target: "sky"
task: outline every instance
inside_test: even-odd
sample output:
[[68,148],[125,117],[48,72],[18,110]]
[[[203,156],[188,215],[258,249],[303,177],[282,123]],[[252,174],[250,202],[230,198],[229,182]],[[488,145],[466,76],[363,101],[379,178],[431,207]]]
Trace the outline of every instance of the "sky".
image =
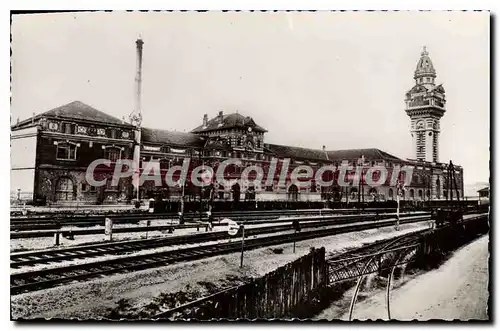
[[120,118],[127,118],[134,106],[134,84],[136,60],[135,40],[140,36],[144,39],[142,102],[143,126],[181,131],[189,131],[200,125],[204,114],[214,117],[220,111],[226,113],[237,112],[253,118],[256,123],[267,129],[265,142],[320,149],[378,148],[402,158],[411,158],[410,120],[405,112],[404,94],[414,86],[413,74],[423,46],[427,48],[437,73],[436,83],[442,83],[446,91],[447,110],[441,121],[440,161],[463,165],[466,184],[489,181],[490,81],[490,17],[488,12],[285,12],[270,13],[174,12],[139,13],[112,12],[108,13],[62,13],[12,16],[12,44],[11,123],[76,100]]

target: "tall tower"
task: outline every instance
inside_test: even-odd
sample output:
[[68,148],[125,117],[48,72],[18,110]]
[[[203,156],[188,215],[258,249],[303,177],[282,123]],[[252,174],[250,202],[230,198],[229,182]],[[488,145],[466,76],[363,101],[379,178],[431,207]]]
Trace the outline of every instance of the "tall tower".
[[436,73],[428,53],[425,46],[424,46],[414,74],[415,86],[407,92],[405,100],[406,106],[405,110],[411,121],[411,130],[413,153],[413,158],[421,161],[434,162],[439,162],[439,144],[440,120],[445,112],[445,91],[441,84],[436,86],[435,83]]

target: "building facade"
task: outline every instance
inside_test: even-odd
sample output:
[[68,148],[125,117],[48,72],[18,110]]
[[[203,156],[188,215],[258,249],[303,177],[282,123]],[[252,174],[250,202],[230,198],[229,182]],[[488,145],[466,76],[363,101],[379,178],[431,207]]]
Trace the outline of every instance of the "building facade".
[[[266,143],[265,135],[267,131],[250,117],[237,113],[224,114],[221,110],[213,119],[205,114],[197,127],[188,133],[140,127],[140,121],[130,124],[78,101],[53,109],[12,126],[11,144],[12,148],[11,195],[33,200],[40,204],[82,204],[127,203],[136,197],[131,178],[123,178],[113,186],[111,171],[97,170],[96,179],[107,179],[104,187],[91,186],[85,176],[88,166],[96,159],[109,159],[113,163],[120,159],[138,158],[140,171],[144,170],[146,164],[153,162],[158,164],[163,178],[169,169],[182,164],[189,157],[192,166],[209,165],[216,169],[223,161],[233,158],[241,160],[241,164],[228,165],[224,174],[226,179],[238,179],[249,166],[260,166],[266,175],[258,182],[226,184],[215,180],[205,188],[196,187],[190,182],[172,186],[163,183],[159,186],[153,181],[145,181],[138,192],[140,200],[155,197],[172,200],[185,199],[198,199],[208,191],[215,200],[238,201],[246,200],[357,201],[384,201],[396,199],[396,188],[391,185],[392,172],[402,167],[411,167],[413,173],[401,198],[416,201],[454,199],[463,197],[463,168],[457,165],[454,169],[458,189],[451,188],[448,179],[448,164],[438,162],[439,120],[445,112],[444,88],[434,85],[435,70],[425,48],[414,75],[416,85],[406,94],[406,112],[410,117],[415,159],[405,160],[375,148],[343,150],[311,149]],[[346,179],[350,183],[347,187],[339,186],[336,180],[328,187],[318,185],[314,180],[307,186],[296,185],[289,175],[294,169],[306,165],[316,170],[324,166],[362,166],[364,175],[372,166],[384,166],[388,171],[387,181],[381,186],[371,187],[364,182],[363,175],[358,185],[354,185],[355,170],[347,172]],[[324,180],[336,179],[340,174],[336,171],[329,174]],[[280,174],[286,166],[287,170],[285,180],[280,180]],[[276,169],[271,179],[267,175],[275,165]],[[142,116],[139,110],[135,118]],[[140,104],[135,107],[140,110]]]

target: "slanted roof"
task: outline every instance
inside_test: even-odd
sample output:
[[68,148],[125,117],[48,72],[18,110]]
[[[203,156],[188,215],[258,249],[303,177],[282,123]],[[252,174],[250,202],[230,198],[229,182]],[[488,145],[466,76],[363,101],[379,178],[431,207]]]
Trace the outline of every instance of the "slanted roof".
[[201,125],[191,131],[193,133],[202,133],[211,131],[216,130],[236,128],[241,128],[245,129],[251,127],[253,131],[260,132],[267,132],[266,130],[255,123],[251,117],[246,117],[238,113],[232,113],[230,114],[220,115],[213,118],[208,121],[206,126]]
[[63,105],[40,114],[36,115],[36,116],[25,120],[13,126],[12,129],[16,128],[23,127],[43,117],[63,118],[66,119],[80,120],[103,123],[105,124],[130,125],[122,120],[92,107],[80,101],[73,101],[73,102]]
[[488,193],[489,191],[489,187],[484,187],[486,188],[483,188],[477,191],[479,193]]
[[316,149],[312,149],[297,147],[288,146],[271,144],[265,144],[266,150],[280,158],[304,159],[317,160],[322,160],[326,161],[327,157],[325,151]]
[[362,156],[364,156],[365,160],[381,160],[397,162],[403,162],[405,161],[395,156],[381,150],[374,148],[367,149],[351,149],[331,151],[327,151],[328,157],[331,160],[339,161],[346,160],[353,160],[358,159]]
[[160,129],[142,128],[141,131],[141,139],[143,143],[149,143],[170,145],[190,147],[200,148],[204,146],[205,140],[204,138],[198,135],[191,133],[180,132],[164,130]]

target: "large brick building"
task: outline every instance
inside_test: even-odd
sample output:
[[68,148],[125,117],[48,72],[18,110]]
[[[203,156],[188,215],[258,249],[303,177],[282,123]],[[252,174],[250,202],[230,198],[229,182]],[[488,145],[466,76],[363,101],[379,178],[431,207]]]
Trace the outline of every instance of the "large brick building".
[[[363,165],[366,169],[374,165],[385,166],[389,171],[402,166],[413,167],[413,176],[401,199],[418,201],[456,197],[456,192],[448,187],[447,164],[438,162],[438,135],[440,131],[439,120],[445,111],[444,88],[434,84],[435,71],[425,48],[414,75],[415,85],[406,95],[406,111],[411,119],[411,132],[414,148],[414,159],[405,160],[378,149],[358,149],[344,150],[310,149],[266,143],[265,136],[267,131],[250,117],[237,113],[225,114],[221,112],[211,119],[205,114],[197,127],[188,133],[146,128],[130,124],[78,101],[50,110],[12,126],[11,145],[12,156],[11,187],[12,195],[48,204],[101,203],[128,203],[134,196],[131,178],[122,178],[117,186],[112,186],[110,178],[104,187],[93,187],[85,179],[86,169],[93,160],[104,158],[114,161],[121,159],[131,159],[134,153],[134,134],[140,129],[140,153],[141,167],[147,162],[158,162],[163,173],[172,166],[181,164],[187,156],[195,163],[214,166],[229,158],[242,159],[242,166],[228,166],[229,175],[237,178],[245,166],[260,165],[266,173],[272,159],[284,160],[290,159],[289,171],[300,165],[308,165],[315,169],[328,165]],[[277,178],[251,185],[239,184],[226,187],[217,181],[213,182],[215,200],[296,200],[315,201],[327,199],[349,201],[394,200],[396,195],[395,187],[389,185],[389,175],[386,184],[376,187],[361,185],[320,187],[313,182],[309,187],[298,187],[289,179],[280,183]],[[180,187],[155,187],[154,182],[145,182],[139,192],[142,199],[160,195],[165,199],[180,199],[184,190]],[[459,197],[463,197],[463,168],[455,166]],[[187,182],[183,194],[189,199],[195,199],[197,195],[195,188]],[[102,172],[96,176],[103,178],[112,176],[109,172]]]

